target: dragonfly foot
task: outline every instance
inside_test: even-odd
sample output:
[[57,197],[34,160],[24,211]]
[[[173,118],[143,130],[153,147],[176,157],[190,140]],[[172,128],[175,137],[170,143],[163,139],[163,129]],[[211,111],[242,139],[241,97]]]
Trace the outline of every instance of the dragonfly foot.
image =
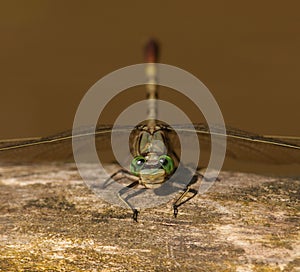
[[138,216],[138,212],[139,213],[137,209],[134,209],[133,212],[133,216],[132,217],[135,222],[139,222],[137,220]]
[[178,213],[178,209],[177,205],[173,205],[173,212],[175,219],[177,217]]

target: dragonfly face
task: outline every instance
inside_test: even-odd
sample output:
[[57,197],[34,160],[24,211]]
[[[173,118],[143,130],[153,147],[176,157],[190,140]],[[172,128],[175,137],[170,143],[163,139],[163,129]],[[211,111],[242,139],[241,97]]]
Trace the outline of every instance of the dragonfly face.
[[153,133],[146,131],[142,131],[139,135],[136,142],[136,153],[134,158],[131,163],[130,167],[130,171],[135,175],[140,177],[140,184],[148,188],[157,188],[167,179],[169,175],[173,173],[174,169],[174,162],[172,158],[166,154],[168,150],[163,132],[160,130],[158,130]]

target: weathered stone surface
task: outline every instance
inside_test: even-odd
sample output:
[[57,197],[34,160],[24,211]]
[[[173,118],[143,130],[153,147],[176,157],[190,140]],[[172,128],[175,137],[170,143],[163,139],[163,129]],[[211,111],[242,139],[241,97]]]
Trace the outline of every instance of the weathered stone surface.
[[220,177],[221,181],[215,183],[207,194],[199,195],[180,207],[178,218],[173,218],[171,202],[156,208],[143,210],[140,214],[138,224],[132,220],[130,211],[107,204],[89,190],[79,176],[74,165],[66,165],[8,166],[0,168],[0,209],[1,215],[0,242],[0,271],[7,271],[300,271],[299,207],[300,179],[266,177],[249,174],[223,172]]

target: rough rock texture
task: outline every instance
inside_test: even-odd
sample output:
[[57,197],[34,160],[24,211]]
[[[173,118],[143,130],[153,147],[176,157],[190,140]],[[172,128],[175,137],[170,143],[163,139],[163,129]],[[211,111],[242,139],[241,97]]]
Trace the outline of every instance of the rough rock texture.
[[220,175],[221,181],[215,183],[207,194],[199,195],[180,207],[178,217],[174,219],[170,202],[158,207],[141,211],[138,223],[131,220],[131,211],[107,204],[89,190],[79,176],[74,165],[64,165],[8,166],[0,168],[0,213],[1,217],[0,234],[0,271],[241,271],[300,271],[299,207],[300,179],[264,177],[248,174],[224,172]]

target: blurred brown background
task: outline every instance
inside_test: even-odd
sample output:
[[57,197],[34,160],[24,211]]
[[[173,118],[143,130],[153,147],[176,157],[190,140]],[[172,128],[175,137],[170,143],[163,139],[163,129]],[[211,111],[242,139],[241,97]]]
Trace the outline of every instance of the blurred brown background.
[[177,66],[190,72],[203,81],[214,95],[223,113],[226,123],[231,126],[263,134],[300,135],[299,117],[300,85],[300,21],[298,1],[289,1],[284,3],[279,1],[214,1],[210,3],[202,1],[43,1],[0,1],[0,29],[1,33],[0,54],[1,93],[0,108],[0,139],[48,135],[71,128],[76,109],[85,92],[100,78],[116,69],[143,61],[141,49],[149,37],[156,37],[162,45],[161,62]]

